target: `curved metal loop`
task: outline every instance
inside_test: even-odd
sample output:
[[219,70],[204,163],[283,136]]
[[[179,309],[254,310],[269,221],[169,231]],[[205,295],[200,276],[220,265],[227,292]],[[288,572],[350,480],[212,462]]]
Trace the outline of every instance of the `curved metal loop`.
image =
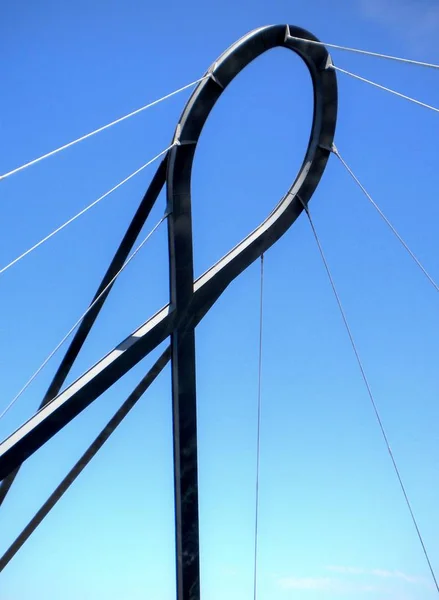
[[230,282],[279,239],[295,221],[311,198],[322,176],[332,148],[337,116],[337,84],[335,71],[328,67],[332,64],[331,57],[325,47],[313,44],[305,40],[319,41],[310,32],[294,26],[276,25],[254,30],[235,43],[214,62],[206,73],[212,75],[199,84],[188,101],[175,130],[174,139],[177,143],[170,152],[167,174],[167,195],[170,214],[169,227],[171,269],[171,301],[180,314],[190,302],[194,292],[191,211],[191,181],[193,161],[200,135],[212,109],[230,83],[245,67],[262,54],[275,47],[286,47],[301,57],[309,70],[313,85],[314,106],[312,127],[308,146],[303,163],[291,187],[266,219],[204,274],[194,285],[198,290],[214,278],[218,296]]
[[[197,418],[195,328],[199,320],[219,297],[229,283],[281,237],[288,229],[306,206],[321,178],[329,156],[335,130],[337,107],[337,89],[335,71],[328,68],[329,56],[324,47],[292,39],[290,26],[269,26],[252,32],[233,45],[208,70],[209,77],[203,80],[191,96],[178,123],[169,156],[167,172],[168,228],[170,271],[170,285],[173,328],[171,332],[173,432],[177,584],[177,600],[200,600],[199,549]],[[268,217],[202,277],[203,283],[195,291],[194,278],[191,203],[191,182],[193,161],[199,137],[213,107],[233,79],[251,62],[266,51],[279,46],[287,47],[299,55],[307,66],[313,82],[314,108],[310,139],[303,163],[295,180],[288,191]],[[293,27],[295,37],[311,38],[309,32]]]
[[[329,67],[332,63],[326,48],[304,40],[319,41],[307,31],[296,27],[280,25],[260,28],[250,33],[229,48],[211,67],[188,101],[176,128],[173,147],[157,172],[99,288],[103,288],[131,248],[163,186],[167,180],[168,221],[171,297],[169,303],[61,393],[60,388],[106,298],[89,315],[88,322],[81,325],[37,413],[0,444],[0,480],[5,479],[0,489],[0,503],[7,493],[21,464],[164,340],[171,335],[171,348],[162,355],[140,386],[143,393],[168,361],[172,360],[175,515],[177,581],[177,596],[179,600],[200,599],[199,570],[199,541],[195,353],[195,327],[231,282],[285,233],[307,205],[321,178],[331,152],[337,116],[337,88],[335,71]],[[246,66],[263,53],[275,47],[286,47],[298,54],[307,65],[313,83],[314,101],[313,120],[309,143],[303,163],[291,187],[264,221],[194,283],[191,205],[191,181],[193,160],[200,134],[213,107],[229,84]],[[0,568],[4,567],[70,484],[70,474],[0,561]],[[113,419],[85,455],[92,456],[113,427]],[[141,394],[134,392],[134,401],[130,396],[121,410],[128,412]],[[81,461],[72,470],[76,473],[83,469]],[[115,415],[114,428],[123,417]]]
[[[323,174],[332,147],[337,115],[337,83],[330,56],[324,47],[304,40],[319,41],[312,34],[303,29],[291,26],[278,25],[260,28],[246,35],[221,55],[208,71],[211,76],[200,83],[188,101],[177,126],[174,139],[178,144],[173,147],[167,158],[167,184],[171,294],[171,302],[160,310],[68,387],[54,397],[31,418],[0,444],[0,480],[7,476],[150,352],[178,329],[182,338],[196,326],[230,283],[255,260],[278,240],[296,220],[309,201]],[[191,218],[191,179],[193,159],[202,129],[213,107],[232,80],[251,62],[265,52],[276,47],[289,48],[303,59],[309,70],[313,82],[314,98],[313,120],[309,143],[303,163],[291,187],[266,219],[245,238],[194,282],[193,275],[192,227]],[[158,175],[152,195],[154,203],[164,183],[164,177]]]

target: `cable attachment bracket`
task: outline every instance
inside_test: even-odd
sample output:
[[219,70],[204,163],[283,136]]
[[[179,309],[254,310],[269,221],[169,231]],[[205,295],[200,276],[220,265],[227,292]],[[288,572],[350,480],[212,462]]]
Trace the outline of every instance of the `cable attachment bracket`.
[[215,75],[214,72],[217,66],[217,62],[215,62],[209,71],[209,77],[223,90],[225,89],[224,85],[221,83]]

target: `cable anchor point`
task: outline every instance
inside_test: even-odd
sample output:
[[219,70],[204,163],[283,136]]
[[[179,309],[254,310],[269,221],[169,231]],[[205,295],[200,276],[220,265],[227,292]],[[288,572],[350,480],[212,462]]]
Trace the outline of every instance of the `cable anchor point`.
[[224,86],[218,79],[215,75],[214,72],[217,66],[217,65],[216,61],[209,72],[209,78],[213,80],[220,88],[224,90],[225,88]]

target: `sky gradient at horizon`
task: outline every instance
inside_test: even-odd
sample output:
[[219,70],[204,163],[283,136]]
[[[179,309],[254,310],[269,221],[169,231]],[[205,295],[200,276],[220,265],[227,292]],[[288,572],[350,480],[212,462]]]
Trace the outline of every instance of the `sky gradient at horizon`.
[[[301,218],[265,257],[263,396],[261,442],[259,600],[332,600],[357,596],[366,600],[432,600],[437,596],[377,425],[306,218]],[[431,0],[355,0],[351,2],[224,1],[215,7],[199,0],[149,4],[135,0],[66,4],[45,0],[3,5],[0,20],[3,90],[0,100],[1,174],[198,78],[229,45],[256,26],[285,22],[306,28],[323,41],[439,63],[439,7]],[[332,157],[310,207],[436,571],[439,567],[438,330],[437,294],[388,231],[336,158]],[[167,369],[0,577],[1,600],[143,599],[170,600],[175,597],[174,567],[170,374]],[[197,329],[202,600],[252,598],[252,575],[258,351],[259,265],[254,264],[232,284]],[[294,178],[306,148],[312,114],[312,90],[305,67],[290,53],[276,49],[251,64],[230,86],[208,119],[195,159],[193,185],[195,275],[201,274],[265,217]],[[1,276],[0,371],[3,409],[86,307],[155,169],[153,165],[39,250]],[[339,116],[335,141],[341,153],[437,281],[439,274],[437,134],[438,115],[339,74]],[[167,146],[188,91],[1,183],[0,268]],[[114,386],[27,463],[0,514],[0,553],[4,550],[154,361],[155,353]],[[167,302],[168,287],[166,227],[162,226],[118,281],[68,381],[76,377]],[[335,64],[438,107],[438,72],[334,51]],[[2,439],[36,409],[60,359],[58,355],[0,423]],[[166,199],[163,193],[142,235],[162,217]]]

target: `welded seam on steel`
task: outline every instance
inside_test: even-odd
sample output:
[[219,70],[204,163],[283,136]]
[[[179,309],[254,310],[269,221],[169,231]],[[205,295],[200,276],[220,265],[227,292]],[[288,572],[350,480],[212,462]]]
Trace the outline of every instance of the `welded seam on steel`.
[[[334,70],[329,68],[331,60],[326,48],[309,43],[304,39],[317,40],[308,31],[292,26],[279,25],[260,28],[241,39],[222,55],[209,70],[211,77],[198,85],[185,107],[174,137],[181,143],[170,151],[167,176],[168,200],[173,211],[181,210],[183,202],[190,203],[191,169],[197,143],[203,127],[215,103],[236,75],[253,60],[271,48],[284,47],[291,49],[305,61],[311,75],[314,91],[314,112],[310,140],[304,161],[293,184],[271,213],[257,228],[193,283],[193,292],[180,307],[172,303],[163,308],[84,374],[39,411],[0,445],[0,479],[5,477],[105,391],[175,330],[185,331],[196,326],[231,282],[286,232],[303,210],[302,202],[308,203],[320,180],[328,159],[334,136],[337,112],[337,85]],[[191,221],[190,211],[182,216],[170,237],[175,250],[192,246],[192,241],[186,230]],[[175,255],[175,269],[193,270],[192,264],[183,264],[184,252]]]

